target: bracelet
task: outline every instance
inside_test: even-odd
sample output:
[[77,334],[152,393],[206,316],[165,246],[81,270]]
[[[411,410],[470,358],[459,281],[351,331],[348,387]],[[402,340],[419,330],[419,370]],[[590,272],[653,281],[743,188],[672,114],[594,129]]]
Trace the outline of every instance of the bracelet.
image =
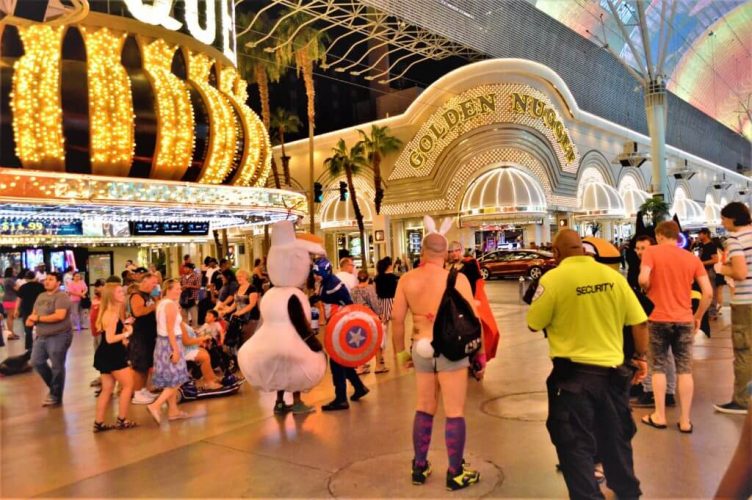
[[400,364],[404,364],[409,361],[411,360],[411,355],[408,351],[404,350],[399,352],[396,355],[397,359]]
[[643,354],[634,353],[632,357],[633,360],[636,360],[646,362],[647,360],[647,354],[643,353]]

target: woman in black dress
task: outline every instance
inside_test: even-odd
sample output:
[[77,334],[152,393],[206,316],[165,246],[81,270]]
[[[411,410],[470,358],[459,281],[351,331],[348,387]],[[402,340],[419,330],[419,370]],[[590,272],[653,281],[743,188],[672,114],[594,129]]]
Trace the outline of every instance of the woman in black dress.
[[[96,327],[102,338],[94,357],[94,366],[101,374],[101,391],[98,397],[96,408],[96,414],[93,431],[98,432],[114,429],[122,430],[136,427],[136,423],[127,419],[127,415],[133,393],[133,376],[128,365],[128,355],[125,343],[132,332],[132,325],[123,323],[122,318],[124,309],[125,295],[122,287],[114,283],[108,283],[103,289],[99,312],[96,323]],[[105,413],[110,402],[116,381],[121,384],[122,390],[119,397],[118,419],[114,425],[104,423]]]

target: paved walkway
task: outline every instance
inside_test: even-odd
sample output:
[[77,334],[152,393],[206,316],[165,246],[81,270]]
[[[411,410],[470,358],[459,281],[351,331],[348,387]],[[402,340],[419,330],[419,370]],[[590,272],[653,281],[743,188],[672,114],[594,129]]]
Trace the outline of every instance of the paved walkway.
[[[236,397],[184,404],[184,410],[207,412],[203,418],[156,426],[141,406],[132,406],[132,416],[142,427],[124,432],[92,433],[95,399],[88,383],[97,375],[92,366],[92,347],[88,331],[76,336],[68,361],[68,378],[63,407],[48,410],[39,406],[46,392],[40,378],[32,373],[0,379],[0,496],[7,497],[353,497],[364,498],[441,497],[566,497],[564,481],[555,471],[556,457],[545,428],[545,379],[550,368],[545,339],[524,327],[525,307],[518,303],[516,281],[492,281],[487,288],[502,334],[499,357],[491,363],[483,383],[471,382],[467,406],[468,439],[466,448],[468,460],[483,473],[480,484],[453,494],[443,489],[443,473],[446,467],[442,414],[437,418],[430,455],[435,473],[422,488],[409,484],[412,418],[414,410],[414,381],[411,372],[393,368],[388,374],[364,376],[372,393],[345,412],[276,417],[272,413],[274,394],[261,394],[245,385]],[[679,410],[668,409],[669,430],[656,430],[640,424],[634,441],[636,470],[646,498],[706,498],[712,496],[738,440],[743,417],[714,414],[711,404],[728,400],[732,383],[729,311],[726,307],[712,339],[696,337],[694,435],[681,435],[674,426]],[[303,400],[319,405],[331,399],[332,390],[329,376]],[[0,349],[0,357],[20,351],[22,342],[14,341]],[[635,410],[636,419],[649,410]]]

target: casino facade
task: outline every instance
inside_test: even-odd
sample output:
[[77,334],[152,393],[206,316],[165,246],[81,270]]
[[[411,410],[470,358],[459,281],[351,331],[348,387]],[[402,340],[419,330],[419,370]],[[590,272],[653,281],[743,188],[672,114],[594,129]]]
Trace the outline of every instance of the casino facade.
[[[363,172],[355,179],[369,240],[369,260],[388,254],[414,260],[420,249],[423,215],[453,217],[455,222],[449,236],[482,253],[497,248],[547,244],[559,227],[571,227],[588,236],[595,229],[604,238],[626,238],[632,234],[637,210],[650,196],[651,172],[649,137],[580,109],[566,82],[548,66],[524,59],[493,59],[467,65],[444,76],[422,92],[402,114],[373,122],[388,129],[405,144],[400,151],[385,158],[381,167],[387,190],[379,216],[373,205],[372,172]],[[749,203],[749,178],[677,148],[668,146],[669,195],[667,201],[687,230],[706,226],[720,228],[720,206],[735,199]],[[369,123],[315,137],[316,180],[324,186],[324,198],[316,213],[330,255],[344,248],[359,256],[361,246],[349,201],[340,201],[336,187],[343,178],[332,178],[321,165],[341,137],[350,145],[359,140],[357,129],[368,130]],[[286,145],[294,178],[306,180],[307,141]]]

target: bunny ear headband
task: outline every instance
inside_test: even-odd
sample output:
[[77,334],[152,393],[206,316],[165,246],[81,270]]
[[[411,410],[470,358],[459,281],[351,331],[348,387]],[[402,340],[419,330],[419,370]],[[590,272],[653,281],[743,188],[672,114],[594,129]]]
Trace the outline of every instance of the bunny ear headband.
[[426,234],[437,233],[443,236],[450,230],[453,222],[451,217],[444,218],[439,229],[436,228],[436,223],[432,217],[425,215],[423,219],[426,232]]

